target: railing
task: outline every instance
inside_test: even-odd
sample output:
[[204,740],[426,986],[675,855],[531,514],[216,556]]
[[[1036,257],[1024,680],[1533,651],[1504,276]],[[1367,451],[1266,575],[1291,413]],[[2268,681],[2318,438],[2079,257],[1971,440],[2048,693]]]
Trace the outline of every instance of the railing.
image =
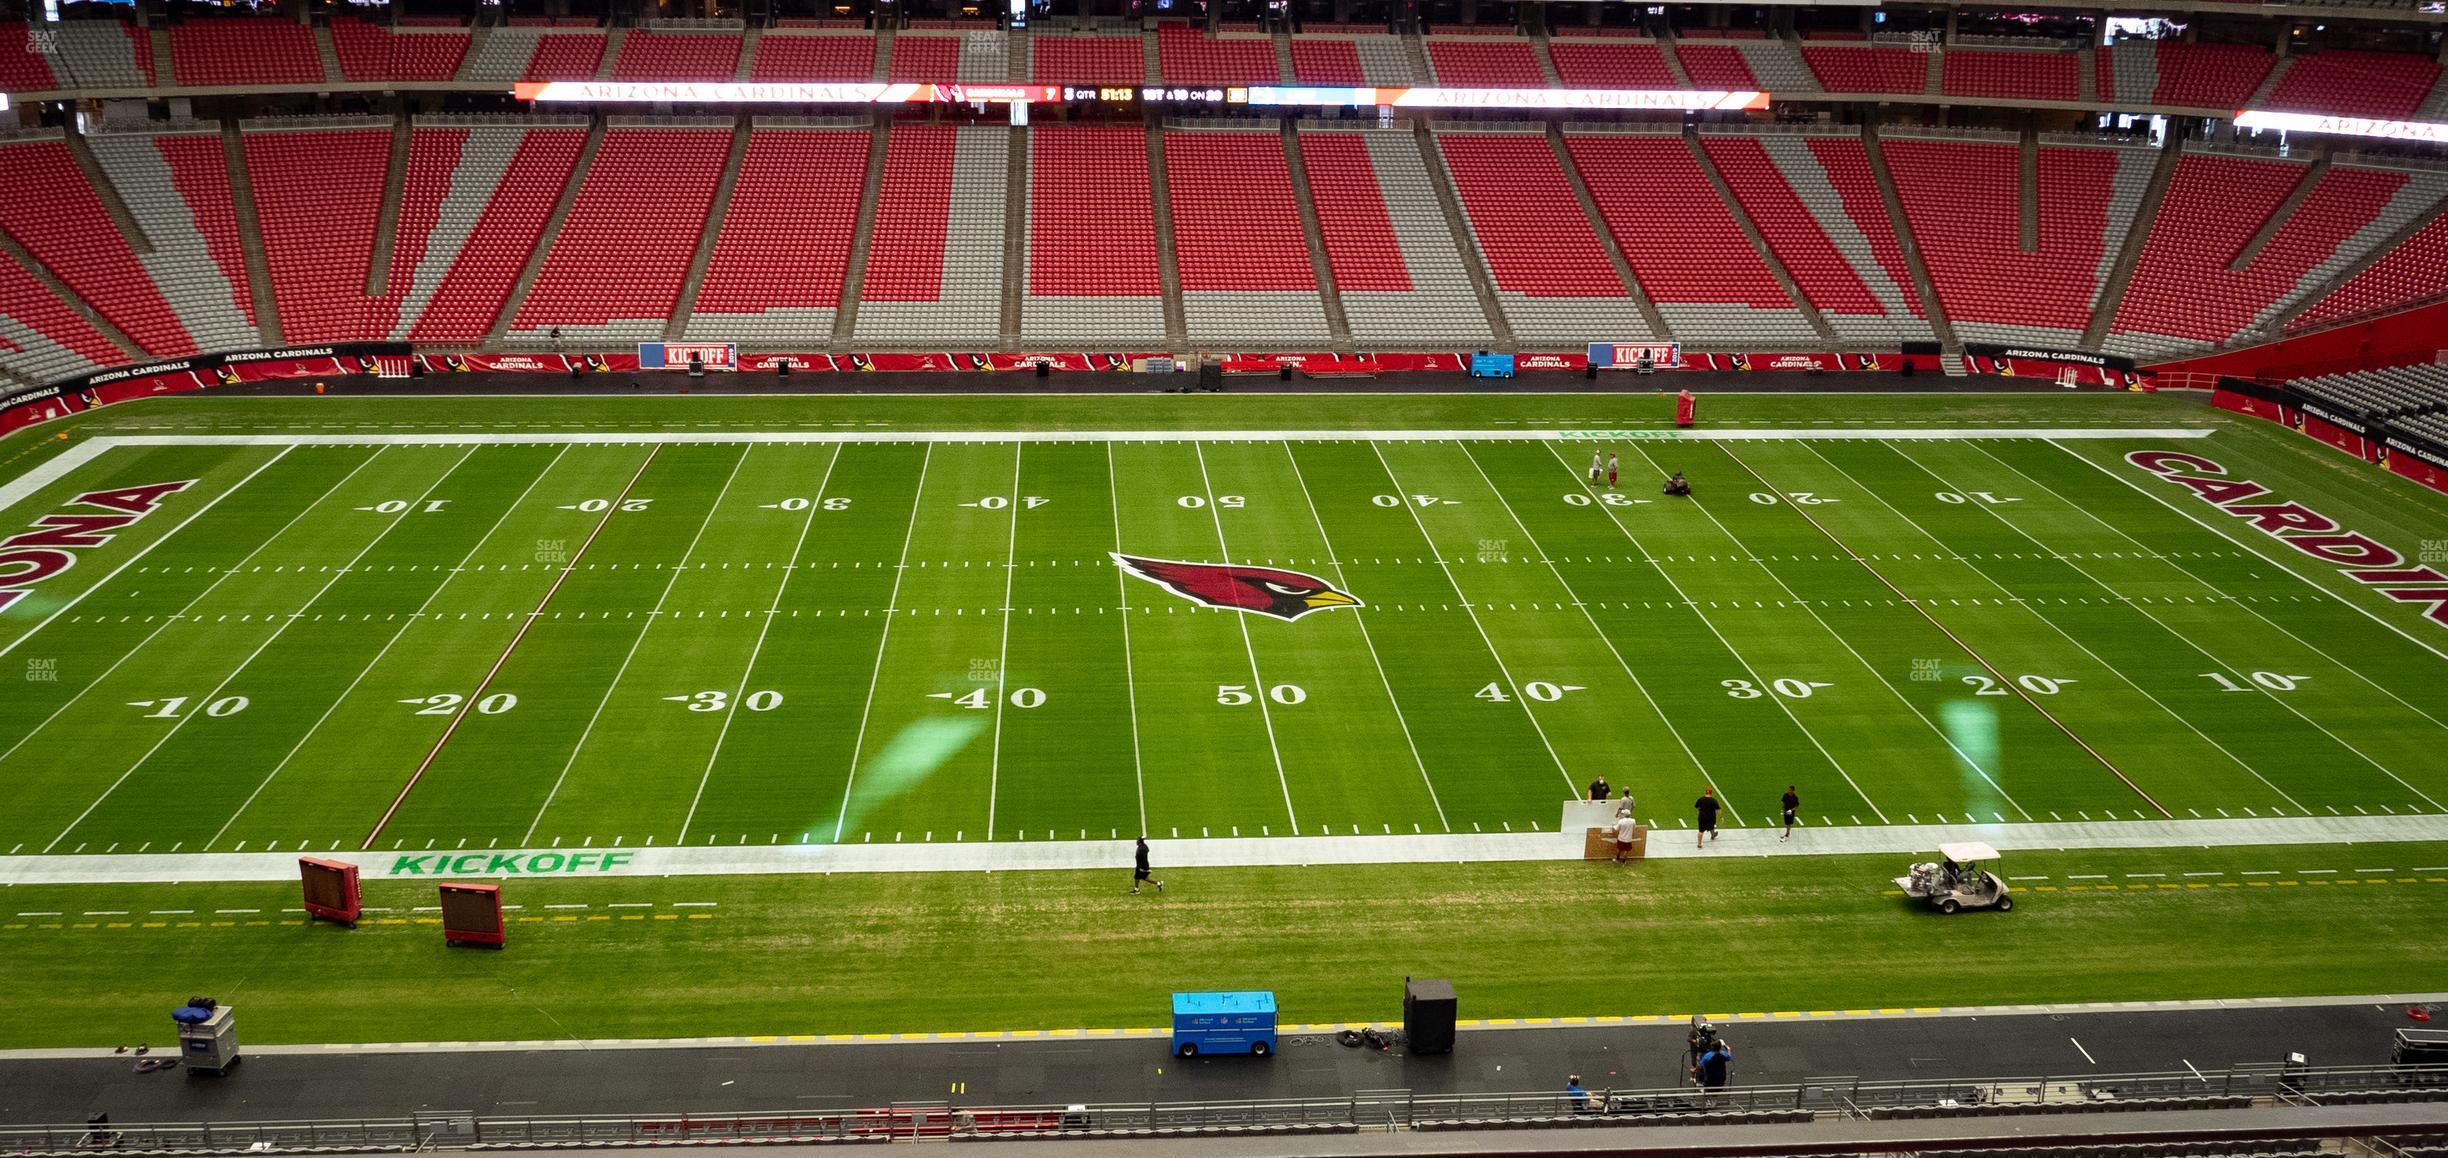
[[1425,1095],[1406,1090],[1358,1091],[1343,1098],[975,1107],[939,1102],[898,1103],[878,1108],[724,1115],[479,1117],[463,1112],[317,1121],[0,1127],[0,1152],[27,1154],[74,1153],[98,1149],[236,1152],[324,1147],[363,1151],[552,1146],[604,1146],[918,1140],[1049,1136],[1145,1136],[1223,1132],[1319,1133],[1459,1129],[1503,1123],[1619,1126],[1985,1115],[2085,1110],[2311,1105],[2346,1097],[2401,1099],[2448,1097],[2448,1066],[2304,1068],[2248,1066],[2205,1072],[2000,1078],[1947,1081],[1873,1081],[1835,1076],[1779,1085],[1591,1091],[1577,1097],[1556,1091]]

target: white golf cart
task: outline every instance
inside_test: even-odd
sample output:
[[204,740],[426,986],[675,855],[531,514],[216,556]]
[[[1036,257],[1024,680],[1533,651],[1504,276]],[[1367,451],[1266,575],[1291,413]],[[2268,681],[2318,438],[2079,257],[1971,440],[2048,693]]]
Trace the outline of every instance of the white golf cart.
[[1913,864],[1908,875],[1893,879],[1907,896],[1929,902],[1943,913],[1951,914],[1965,908],[1993,908],[2009,912],[2014,904],[2005,880],[1982,866],[2001,860],[1999,852],[1984,843],[1966,842],[1939,845],[1942,861]]

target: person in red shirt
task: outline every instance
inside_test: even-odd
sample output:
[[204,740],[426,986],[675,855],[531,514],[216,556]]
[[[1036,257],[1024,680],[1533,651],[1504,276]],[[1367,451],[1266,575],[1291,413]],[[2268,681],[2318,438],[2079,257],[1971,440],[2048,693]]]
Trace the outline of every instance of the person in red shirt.
[[1676,426],[1688,428],[1694,424],[1695,418],[1696,400],[1688,388],[1678,392],[1676,407]]

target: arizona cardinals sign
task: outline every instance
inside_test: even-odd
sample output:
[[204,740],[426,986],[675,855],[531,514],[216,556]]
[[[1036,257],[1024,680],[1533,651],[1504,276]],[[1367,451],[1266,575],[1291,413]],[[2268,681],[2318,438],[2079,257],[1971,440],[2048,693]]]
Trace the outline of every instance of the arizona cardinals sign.
[[1127,573],[1156,584],[1184,598],[1213,607],[1262,614],[1289,621],[1321,609],[1364,606],[1360,600],[1309,574],[1263,567],[1157,560],[1113,553],[1114,560]]

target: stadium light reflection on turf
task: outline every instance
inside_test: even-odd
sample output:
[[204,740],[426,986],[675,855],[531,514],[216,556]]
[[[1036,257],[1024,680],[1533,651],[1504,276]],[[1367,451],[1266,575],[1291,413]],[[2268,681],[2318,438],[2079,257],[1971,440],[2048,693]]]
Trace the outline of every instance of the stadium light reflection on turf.
[[857,768],[840,828],[844,842],[854,842],[853,833],[862,832],[862,819],[882,805],[914,791],[986,729],[987,720],[966,714],[959,718],[922,719],[907,726],[861,768]]
[[1982,812],[1998,813],[2000,790],[1991,779],[2001,773],[1998,716],[1994,706],[1974,699],[1958,699],[1943,704],[1940,715],[1946,733],[1956,753],[1965,793],[1965,807],[1977,817]]

